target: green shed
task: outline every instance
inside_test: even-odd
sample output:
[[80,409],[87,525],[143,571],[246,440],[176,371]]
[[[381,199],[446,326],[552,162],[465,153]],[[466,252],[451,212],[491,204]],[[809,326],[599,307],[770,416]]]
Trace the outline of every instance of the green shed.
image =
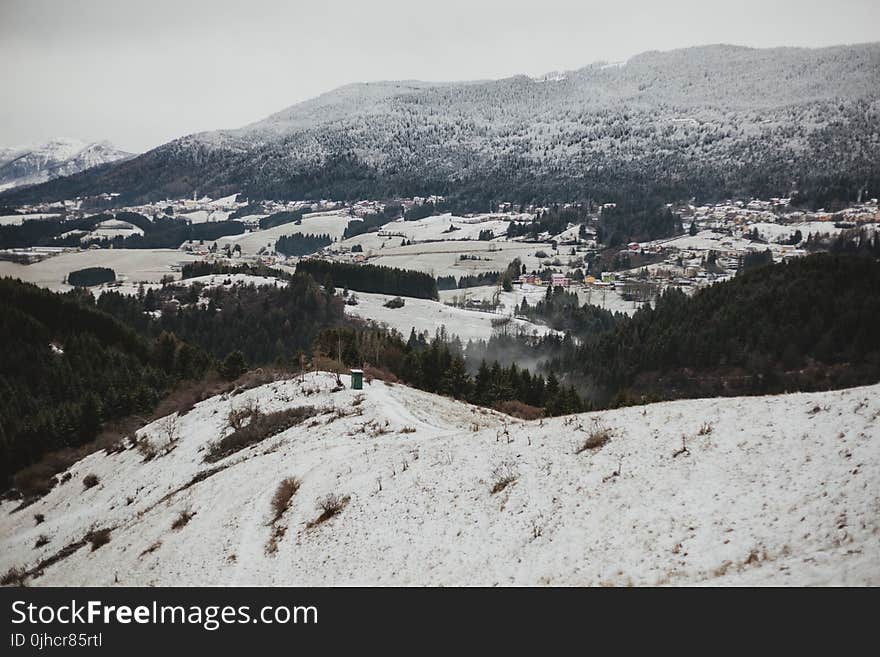
[[359,390],[363,389],[363,370],[359,369],[352,369],[350,373],[351,375],[351,388],[355,390]]

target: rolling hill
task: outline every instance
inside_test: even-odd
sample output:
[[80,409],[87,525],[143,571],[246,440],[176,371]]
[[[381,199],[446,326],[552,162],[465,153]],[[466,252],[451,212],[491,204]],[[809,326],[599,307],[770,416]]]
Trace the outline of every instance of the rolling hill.
[[[403,386],[373,381],[361,391],[335,389],[335,376],[321,372],[203,401],[186,414],[157,420],[139,430],[136,437],[74,464],[45,497],[22,509],[17,501],[0,502],[0,570],[31,585],[597,585],[603,584],[880,585],[880,515],[879,386],[766,397],[689,400],[527,422]],[[281,417],[281,431],[263,431]]]

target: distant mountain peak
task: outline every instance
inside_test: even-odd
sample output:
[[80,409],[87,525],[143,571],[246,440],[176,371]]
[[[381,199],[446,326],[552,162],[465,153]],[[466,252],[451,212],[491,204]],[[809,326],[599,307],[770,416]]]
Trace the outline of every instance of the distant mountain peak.
[[66,137],[54,137],[41,144],[4,148],[0,148],[0,190],[4,190],[47,182],[59,177],[75,174],[100,165],[134,157],[134,154],[120,150],[107,140],[88,142],[78,139]]

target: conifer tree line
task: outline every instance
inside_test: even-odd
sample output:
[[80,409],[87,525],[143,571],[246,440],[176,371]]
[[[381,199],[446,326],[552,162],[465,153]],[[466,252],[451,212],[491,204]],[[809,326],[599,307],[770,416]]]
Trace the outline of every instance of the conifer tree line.
[[351,220],[344,231],[342,239],[347,239],[358,235],[376,231],[382,226],[403,216],[403,208],[398,204],[386,204],[381,211],[365,215],[358,220]]
[[215,240],[221,237],[242,234],[246,231],[244,224],[237,221],[222,221],[194,224],[183,218],[161,215],[152,220],[138,213],[124,211],[113,214],[103,213],[72,220],[44,219],[37,221],[25,221],[20,225],[0,226],[0,249],[19,248],[34,246],[79,247],[85,234],[94,230],[100,223],[114,219],[127,222],[141,229],[144,234],[120,235],[110,238],[90,239],[89,243],[105,248],[149,249],[156,248],[179,248],[185,241]]
[[406,221],[413,221],[436,215],[455,211],[455,206],[452,202],[445,200],[440,201],[427,201],[420,204],[415,204],[405,211],[404,217]]
[[259,218],[259,226],[261,230],[275,227],[289,223],[301,223],[303,215],[311,211],[310,206],[293,211],[282,211]]
[[298,262],[296,272],[307,274],[320,283],[340,288],[348,288],[352,290],[427,299],[438,299],[437,283],[431,275],[414,271],[367,264],[361,265],[313,259]]
[[576,225],[586,222],[590,217],[589,209],[591,204],[564,207],[554,203],[549,209],[539,211],[533,220],[528,222],[511,222],[508,227],[507,238],[526,237],[533,240],[537,240],[539,236],[544,233],[554,236],[566,230],[570,224]]
[[[345,322],[343,299],[319,287],[310,276],[298,273],[287,277],[285,285],[232,285],[207,288],[197,282],[182,286],[168,285],[158,290],[149,290],[132,297],[111,291],[104,292],[96,303],[98,307],[152,337],[165,333],[172,334],[182,341],[196,345],[219,363],[236,351],[241,352],[246,365],[253,367],[271,364],[291,364],[299,352],[307,352],[320,331]],[[160,310],[159,316],[155,318],[144,314],[145,309]],[[241,273],[254,271],[243,268]]]
[[235,264],[228,262],[198,260],[184,264],[181,269],[182,279],[192,278],[217,274],[243,274],[264,277],[273,277],[283,280],[289,280],[292,276],[285,271],[263,264],[247,263]]
[[299,256],[310,255],[331,244],[332,240],[329,234],[316,235],[310,234],[296,233],[291,235],[279,237],[275,245],[275,251],[286,256]]
[[101,267],[91,267],[70,272],[67,277],[67,284],[78,287],[87,287],[115,281],[116,279],[115,271],[111,268]]
[[[68,221],[50,218],[37,221],[25,221],[19,225],[0,226],[0,249],[23,248],[33,246],[79,246],[80,242],[79,231],[92,231],[101,222],[113,219],[113,215],[99,214]],[[67,232],[76,231],[72,235],[65,237],[60,236]]]
[[184,219],[165,216],[161,216],[148,223],[143,235],[118,236],[96,240],[90,242],[103,248],[146,249],[164,248],[177,249],[186,241],[213,241],[223,237],[244,234],[246,225],[238,221],[223,221],[199,223],[191,223]]
[[159,333],[153,338],[144,336],[96,307],[91,293],[80,291],[57,294],[17,280],[2,278],[0,282],[0,331],[4,337],[4,347],[0,353],[0,476],[5,480],[14,472],[36,461],[48,451],[75,447],[95,438],[103,422],[150,411],[176,380],[202,377],[210,360],[200,349],[179,342],[170,335]]
[[457,279],[452,275],[441,276],[437,278],[437,284],[438,290],[445,290],[460,289],[472,287],[492,285],[498,284],[502,277],[502,272],[496,271],[489,271],[476,274],[469,274],[462,276]]
[[872,257],[876,259],[880,258],[880,231],[876,230],[870,232],[863,228],[852,228],[843,230],[835,236],[824,234],[809,234],[803,246],[809,252],[827,251],[832,253]]

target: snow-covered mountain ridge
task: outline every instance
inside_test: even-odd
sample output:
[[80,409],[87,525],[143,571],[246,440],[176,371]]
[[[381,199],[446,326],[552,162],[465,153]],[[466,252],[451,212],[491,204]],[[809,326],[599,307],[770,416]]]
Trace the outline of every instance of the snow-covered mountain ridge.
[[367,198],[457,193],[487,198],[550,197],[561,200],[634,191],[649,182],[659,190],[686,195],[729,197],[746,194],[766,198],[845,177],[873,189],[880,148],[880,43],[815,49],[795,48],[756,49],[725,45],[643,53],[618,66],[599,63],[561,74],[464,82],[390,81],[350,84],[293,106],[244,127],[185,136],[107,170],[77,176],[16,196],[22,200],[44,200],[115,191],[130,199],[162,199],[196,191],[216,197],[239,191],[252,198]]
[[[146,461],[143,447],[96,453],[75,464],[46,497],[19,511],[10,500],[0,504],[0,572],[15,567],[30,571],[29,585],[150,585],[549,584],[553,585],[700,584],[880,584],[880,385],[830,392],[761,397],[690,400],[527,422],[406,387],[373,381],[361,390],[334,391],[334,375],[319,373],[201,402],[174,423],[161,419],[139,430],[139,442],[151,445],[158,455]],[[205,462],[212,445],[226,434],[229,411],[254,405],[267,412],[310,406],[317,415],[277,435],[219,460]],[[278,517],[271,501],[282,481],[292,476],[302,483]],[[316,503],[332,493],[342,508],[323,521]],[[109,542],[92,550],[86,535],[109,528]],[[586,439],[607,429],[609,441],[581,451]]]
[[72,139],[58,138],[36,146],[12,147],[0,149],[0,190],[21,186],[41,183],[58,177],[72,175],[99,165],[133,157],[132,153],[121,151],[107,141],[89,143]]

